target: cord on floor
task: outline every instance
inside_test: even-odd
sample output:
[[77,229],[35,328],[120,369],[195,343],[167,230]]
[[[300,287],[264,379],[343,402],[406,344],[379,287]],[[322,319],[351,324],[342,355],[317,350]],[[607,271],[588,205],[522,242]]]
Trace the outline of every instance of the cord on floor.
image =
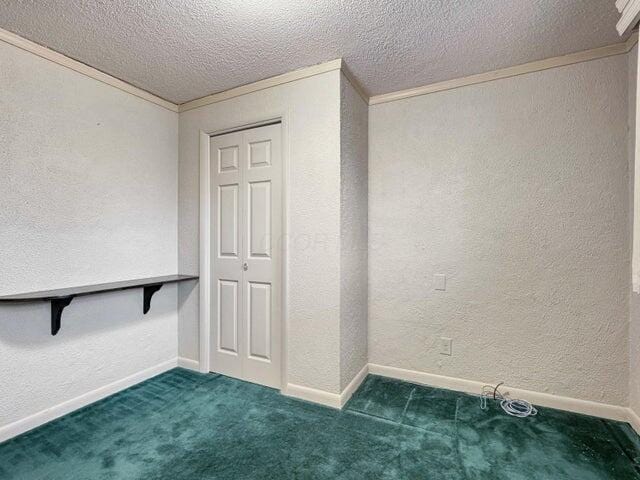
[[480,401],[480,407],[483,411],[487,409],[487,399],[491,398],[495,401],[500,401],[501,408],[509,415],[516,417],[523,418],[537,415],[537,409],[532,404],[525,400],[517,399],[511,399],[507,393],[503,394],[498,391],[503,382],[501,382],[494,387],[489,385],[483,386]]

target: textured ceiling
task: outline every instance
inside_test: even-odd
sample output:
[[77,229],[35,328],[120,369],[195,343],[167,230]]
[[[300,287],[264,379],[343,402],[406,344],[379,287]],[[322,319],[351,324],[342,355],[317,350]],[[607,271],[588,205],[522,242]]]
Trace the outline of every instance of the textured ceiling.
[[342,57],[368,94],[380,94],[619,42],[615,27],[618,16],[612,0],[242,0],[0,0],[0,27],[56,50],[173,102],[179,103],[310,65]]

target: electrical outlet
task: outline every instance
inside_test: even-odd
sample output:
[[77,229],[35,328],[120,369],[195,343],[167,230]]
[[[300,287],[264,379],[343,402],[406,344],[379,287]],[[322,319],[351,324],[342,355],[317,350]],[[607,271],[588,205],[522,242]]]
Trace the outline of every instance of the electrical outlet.
[[440,340],[440,354],[450,356],[452,355],[452,339],[447,337],[441,337]]
[[442,274],[435,274],[434,277],[434,286],[435,290],[444,291],[446,290],[446,275]]

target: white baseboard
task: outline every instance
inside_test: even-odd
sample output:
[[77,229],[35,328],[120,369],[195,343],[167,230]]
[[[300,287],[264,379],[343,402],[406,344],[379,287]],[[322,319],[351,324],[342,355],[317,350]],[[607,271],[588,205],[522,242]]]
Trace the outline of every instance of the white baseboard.
[[178,366],[183,368],[200,372],[200,366],[199,361],[198,361],[183,357],[178,357],[177,362]]
[[281,390],[281,393],[287,396],[301,399],[315,403],[338,409],[341,408],[341,394],[332,393],[321,390],[294,384],[287,384],[285,388]]
[[119,380],[59,404],[7,425],[0,427],[0,443],[49,422],[64,415],[102,399],[162,373],[176,367],[178,363],[177,359],[172,359]]
[[630,425],[631,425],[638,435],[640,435],[640,417],[635,411],[630,408],[628,408],[628,421]]
[[[626,422],[629,421],[629,409],[625,407],[566,397],[504,386],[500,389],[504,392],[508,391],[513,398],[522,398],[536,405]],[[486,383],[410,370],[374,364],[369,364],[369,373],[425,385],[469,393],[479,395],[483,387]]]
[[[375,364],[368,364],[363,367],[341,394],[334,393],[290,383],[281,391],[285,395],[338,409],[343,407],[359,387],[369,373],[430,386],[475,394],[479,394],[484,383],[480,382]],[[0,443],[53,420],[139,383],[178,366],[199,372],[199,361],[180,357],[165,362],[99,388],[10,424],[0,427]],[[513,397],[525,399],[537,405],[621,421],[629,422],[636,432],[640,435],[640,416],[629,408],[514,388],[505,386],[503,391],[509,391]]]
[[343,391],[340,395],[340,408],[344,407],[353,394],[359,387],[366,377],[369,372],[369,366],[370,365],[366,364],[356,375]]
[[280,391],[284,395],[305,400],[334,408],[340,409],[344,406],[366,377],[370,367],[367,363],[356,375],[343,391],[342,393],[338,394],[295,384],[288,384]]

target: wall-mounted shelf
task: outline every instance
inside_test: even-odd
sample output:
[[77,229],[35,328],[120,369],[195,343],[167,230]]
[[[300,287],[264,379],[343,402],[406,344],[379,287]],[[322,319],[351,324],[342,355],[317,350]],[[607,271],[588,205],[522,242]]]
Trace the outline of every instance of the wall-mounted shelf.
[[71,303],[74,297],[100,293],[137,288],[143,288],[143,313],[146,314],[149,310],[152,296],[166,283],[173,283],[198,279],[198,276],[184,275],[170,275],[164,276],[100,284],[82,286],[4,296],[0,296],[0,302],[20,302],[49,301],[51,305],[51,334],[56,335],[60,329],[62,310]]

